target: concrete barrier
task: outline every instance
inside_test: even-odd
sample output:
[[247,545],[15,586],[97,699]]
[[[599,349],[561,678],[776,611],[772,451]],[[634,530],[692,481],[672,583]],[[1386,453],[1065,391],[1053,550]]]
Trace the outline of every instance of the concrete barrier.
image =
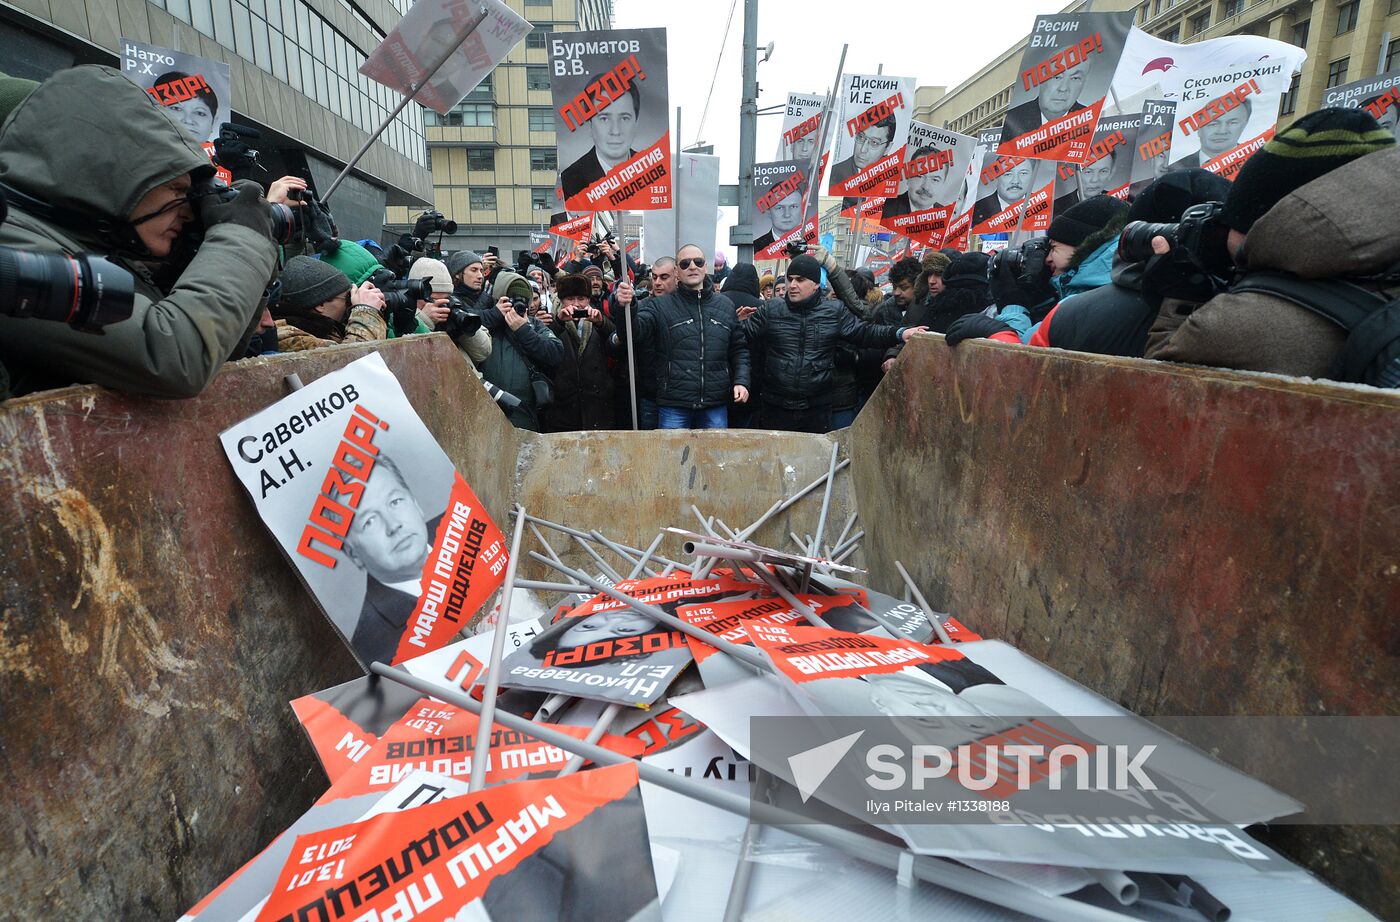
[[[1143,715],[1400,715],[1400,393],[977,341],[950,350],[939,335],[916,337],[851,430],[852,469],[874,587],[889,589],[901,584],[892,562],[903,559],[933,606],[953,612],[977,631],[1006,640],[1083,684]],[[1400,916],[1400,843],[1393,828],[1330,830],[1294,828],[1276,843],[1385,917]]]

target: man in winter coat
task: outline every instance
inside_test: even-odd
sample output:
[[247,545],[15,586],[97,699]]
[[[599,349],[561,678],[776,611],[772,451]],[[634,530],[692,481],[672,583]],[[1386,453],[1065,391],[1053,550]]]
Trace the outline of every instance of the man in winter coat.
[[[742,403],[748,399],[749,367],[748,349],[733,304],[716,290],[706,271],[703,250],[695,245],[685,245],[677,255],[679,288],[667,296],[647,298],[632,322],[637,349],[653,351],[660,429],[728,427],[727,407],[731,400]],[[634,307],[629,285],[618,304],[627,311]],[[625,350],[625,326],[619,322],[618,329]]]
[[[1363,109],[1325,109],[1305,115],[1246,161],[1225,199],[1224,220],[1230,231],[1229,250],[1245,273],[1261,270],[1285,271],[1303,279],[1346,279],[1389,300],[1400,296],[1400,281],[1393,270],[1400,262],[1400,234],[1396,234],[1396,215],[1400,213],[1400,183],[1395,182],[1400,156],[1393,137]],[[1147,358],[1311,377],[1329,377],[1348,335],[1340,325],[1282,297],[1258,292],[1228,291],[1207,299],[1163,287],[1162,309],[1148,337]],[[1167,249],[1166,241],[1158,237],[1153,246],[1160,254]]]
[[[906,315],[906,322],[912,325],[926,325],[931,332],[946,333],[951,324],[963,316],[982,313],[993,303],[987,276],[988,255],[982,253],[961,253],[949,261],[937,284],[930,287],[931,297],[915,304]],[[902,344],[889,350],[889,357],[896,357],[902,349]]]
[[888,346],[908,339],[923,328],[879,326],[862,321],[837,300],[823,300],[820,285],[821,267],[815,258],[804,254],[790,260],[787,270],[787,302],[768,302],[744,323],[744,332],[763,349],[765,374],[761,387],[763,396],[762,421],[767,428],[819,433],[829,431],[833,399],[832,387],[837,343],[846,342],[858,347]]
[[544,432],[611,429],[614,425],[613,383],[608,364],[611,340],[615,331],[613,323],[592,300],[589,279],[579,273],[560,276],[557,282],[558,307],[548,327],[563,344],[563,357],[553,378],[555,401],[541,413]]
[[[428,332],[437,331],[447,332],[464,356],[475,365],[485,361],[491,355],[491,339],[484,326],[479,326],[470,334],[460,327],[454,327],[449,321],[452,309],[449,301],[455,287],[448,269],[444,261],[422,256],[412,264],[409,273],[409,280],[426,279],[430,281],[433,296],[432,300],[419,299],[416,303],[417,316]],[[475,311],[475,306],[460,298],[465,307]]]
[[276,323],[278,352],[304,351],[344,343],[381,341],[387,339],[387,322],[384,312],[384,296],[370,283],[352,286],[347,276],[335,266],[307,256],[295,256],[286,263],[280,277],[281,285],[279,298],[270,308]]
[[533,293],[525,279],[514,271],[500,271],[491,288],[493,303],[481,310],[482,324],[491,337],[492,353],[479,367],[486,380],[519,399],[521,403],[511,412],[511,423],[519,428],[540,432],[538,392],[544,390],[563,358],[563,347],[555,335],[543,324],[527,315]]
[[[876,325],[904,326],[906,314],[916,304],[921,275],[925,272],[921,260],[909,257],[896,261],[889,271],[892,294],[882,299],[875,308],[871,320]],[[857,379],[864,395],[862,402],[872,394],[903,345],[902,341],[892,346],[860,349],[857,370]],[[940,253],[932,253],[937,259],[933,266],[939,278],[950,260]]]
[[1128,205],[1107,195],[1100,196],[1078,203],[1053,219],[1047,232],[1050,247],[1044,262],[1051,273],[1049,295],[1027,304],[1027,292],[1009,273],[1009,261],[1003,260],[997,276],[991,280],[992,294],[1001,309],[994,318],[979,314],[967,315],[953,322],[946,333],[948,345],[953,346],[965,339],[987,337],[1011,330],[1023,344],[1030,339],[1037,325],[1057,303],[1111,283],[1110,272],[1120,233],[1127,220]]
[[[9,217],[0,228],[0,245],[32,252],[102,255],[132,275],[135,295],[131,317],[108,325],[100,336],[51,321],[0,316],[0,359],[10,369],[16,394],[76,383],[96,383],[130,393],[170,398],[198,395],[232,354],[241,356],[262,311],[261,300],[277,263],[267,203],[256,183],[239,182],[230,201],[213,196],[190,197],[191,184],[214,174],[208,157],[170,113],[119,72],[105,66],[83,65],[58,72],[16,106],[0,132],[0,181],[7,189]],[[188,231],[203,227],[203,241],[194,252]]]
[[483,257],[472,251],[463,250],[450,253],[445,261],[448,271],[453,283],[452,293],[462,300],[469,306],[484,308],[494,302],[486,285],[487,273]]

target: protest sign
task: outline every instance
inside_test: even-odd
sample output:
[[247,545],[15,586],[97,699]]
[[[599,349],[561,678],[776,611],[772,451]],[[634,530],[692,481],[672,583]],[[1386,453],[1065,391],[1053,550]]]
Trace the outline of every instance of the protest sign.
[[913,78],[878,75],[845,74],[841,86],[841,117],[832,130],[836,137],[829,186],[829,195],[851,198],[889,197],[897,194],[899,173],[913,108],[915,83]]
[[1130,195],[1135,196],[1145,188],[1166,173],[1169,161],[1171,138],[1175,119],[1176,103],[1166,100],[1145,100],[1143,106],[1142,121],[1134,148],[1130,178]]
[[[815,244],[817,236],[817,208],[819,196],[809,192],[810,186],[806,174],[810,164],[796,160],[755,164],[754,170],[754,230],[758,233],[753,242],[755,260],[775,260],[787,257],[786,247],[790,243]],[[804,200],[807,207],[803,214]]]
[[382,736],[420,700],[421,694],[400,685],[379,681],[377,676],[360,676],[345,683],[293,700],[291,706],[330,782],[334,783],[369,753]]
[[664,28],[552,33],[547,36],[559,162],[563,166],[560,177],[565,203],[570,212],[669,209],[672,205],[672,172],[667,79],[667,42]]
[[1186,75],[1181,81],[1169,157],[1171,169],[1204,168],[1231,181],[1247,159],[1274,136],[1280,100],[1290,78],[1288,64],[1281,60],[1265,60],[1257,63],[1227,68],[1210,73]]
[[[124,75],[141,87],[158,103],[164,107],[213,160],[213,141],[218,138],[221,124],[232,121],[231,70],[226,63],[123,38],[121,64]],[[216,164],[216,175],[225,183],[232,183],[232,173]]]
[[953,214],[945,228],[943,246],[966,250],[970,242],[974,214],[981,187],[980,177],[984,168],[995,162],[997,149],[1003,129],[999,126],[980,131],[976,136],[976,141],[971,161],[964,177],[962,190]]
[[660,914],[636,766],[625,764],[555,778],[514,783],[299,836],[258,920],[268,922],[286,919],[349,917],[384,919],[410,915],[419,922],[467,918],[551,920],[576,919],[629,919],[644,911]]
[[1096,122],[1104,106],[1133,21],[1133,11],[1114,13],[1066,13],[1037,16],[1013,84],[998,150],[1004,156],[1083,163],[1087,158]]
[[[444,115],[482,81],[533,28],[530,23],[499,0],[417,0],[358,69],[365,76]],[[429,79],[429,70],[447,54],[446,62]]]
[[[1066,209],[1101,194],[1106,194],[1119,200],[1126,200],[1137,147],[1137,139],[1142,122],[1142,115],[1101,116],[1095,131],[1088,160],[1082,164],[1056,163],[1053,214],[1060,214]],[[1033,205],[1028,203],[1026,216],[1021,229],[1042,232],[1048,229],[1050,217],[1046,217],[1044,225],[1028,226]]]
[[416,413],[382,357],[376,352],[323,377],[221,433],[221,442],[239,481],[248,492],[258,512],[318,604],[365,668],[373,662],[399,663],[450,642],[503,581],[508,556],[502,534]]
[[[480,725],[479,718],[469,710],[421,696],[397,722],[387,729],[370,751],[337,779],[320,800],[327,801],[387,790],[413,771],[421,770],[459,779],[470,778],[475,744]],[[532,773],[561,770],[569,761],[570,754],[531,735],[493,725],[484,780],[488,786],[513,781]],[[597,744],[630,757],[641,752],[641,743],[618,736],[604,735]],[[587,728],[558,726],[559,730],[582,740],[587,734]]]
[[1400,70],[1393,70],[1386,73],[1324,90],[1322,107],[1361,108],[1373,116],[1381,126],[1391,132],[1400,142]]
[[949,221],[953,218],[964,189],[964,182],[976,148],[976,138],[917,121],[910,121],[897,194],[884,202],[880,216],[880,225],[921,244],[940,247]]
[[972,234],[989,234],[1010,232],[1018,229],[1022,221],[1026,199],[1032,191],[1037,161],[1011,156],[1005,156],[997,153],[997,144],[986,143],[998,129],[991,129],[980,134],[978,147],[982,154],[969,222]]
[[[607,596],[600,596],[577,607],[504,661],[503,683],[515,687],[566,694],[641,707],[655,704],[692,658],[685,635]],[[617,589],[673,614],[679,605],[694,601],[729,597],[757,588],[721,575],[698,581],[684,576],[621,581]]]
[[[783,124],[775,158],[779,160],[795,161],[801,164],[804,174],[811,170],[817,146],[821,143],[823,117],[828,98],[822,94],[788,93]],[[819,189],[829,161],[829,153],[823,151],[816,169],[816,178],[812,188]]]
[[1253,35],[1233,35],[1179,45],[1136,28],[1132,28],[1111,85],[1118,115],[1140,112],[1146,99],[1179,100],[1181,76],[1207,73],[1237,65],[1246,65],[1266,61],[1284,63],[1288,75],[1299,72],[1307,57],[1305,50],[1281,41]]

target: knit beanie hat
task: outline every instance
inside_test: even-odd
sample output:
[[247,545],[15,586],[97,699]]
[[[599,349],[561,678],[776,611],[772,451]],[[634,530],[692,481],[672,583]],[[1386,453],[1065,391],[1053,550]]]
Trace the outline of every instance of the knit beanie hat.
[[1093,234],[1101,230],[1116,218],[1125,213],[1128,208],[1127,204],[1105,194],[1100,194],[1076,204],[1054,218],[1049,225],[1047,236],[1050,240],[1077,247]]
[[591,298],[591,284],[588,278],[581,274],[574,273],[561,276],[556,283],[556,296],[560,301],[568,297],[576,297]]
[[1229,181],[1205,169],[1196,168],[1169,172],[1141,191],[1131,204],[1128,214],[1128,221],[1143,221],[1155,223],[1170,223],[1179,221],[1184,211],[1190,206],[1207,202],[1224,202],[1231,189]]
[[1223,217],[1228,227],[1247,234],[1254,223],[1285,197],[1304,185],[1357,158],[1393,146],[1396,139],[1363,109],[1325,108],[1306,115],[1278,134],[1244,163],[1226,197]]
[[31,92],[39,86],[39,82],[16,77],[12,77],[0,72],[0,123],[3,123],[12,110],[18,106]]
[[446,267],[451,277],[456,278],[465,269],[474,264],[483,263],[483,258],[475,252],[466,250],[450,253],[446,260]]
[[933,273],[941,276],[946,273],[951,261],[949,257],[941,252],[931,251],[923,255],[921,263],[924,276]]
[[815,258],[809,255],[804,254],[794,257],[789,263],[785,274],[789,277],[795,276],[821,284],[821,265]]
[[280,275],[282,288],[279,303],[282,314],[310,312],[313,308],[350,289],[351,284],[345,273],[324,261],[305,256],[295,256],[286,263]]
[[586,261],[580,270],[580,274],[587,276],[596,276],[601,278],[603,274],[602,269],[595,264]]
[[978,252],[961,253],[951,260],[942,277],[945,285],[968,281],[988,284],[988,266],[989,258],[987,254]]
[[432,289],[434,293],[451,292],[454,286],[447,267],[441,260],[425,257],[419,257],[411,266],[408,275],[409,280],[426,278],[431,280]]
[[355,286],[364,283],[370,276],[383,267],[367,249],[352,241],[341,240],[338,248],[332,253],[322,256],[323,261],[340,270]]

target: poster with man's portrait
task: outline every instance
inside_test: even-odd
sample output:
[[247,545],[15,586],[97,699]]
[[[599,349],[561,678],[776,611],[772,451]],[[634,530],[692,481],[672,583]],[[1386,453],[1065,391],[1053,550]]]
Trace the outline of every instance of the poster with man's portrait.
[[1067,13],[1037,16],[1012,87],[998,152],[1006,156],[1082,163],[1088,154],[1096,123],[1104,105],[1133,21],[1134,11],[1116,13]]
[[[1056,177],[1053,193],[1053,214],[1060,214],[1067,209],[1104,193],[1119,200],[1126,200],[1136,151],[1136,142],[1142,122],[1141,114],[1121,116],[1104,116],[1100,118],[1086,162],[1077,164],[1059,162],[1055,164]],[[1046,230],[1051,217],[1047,217],[1044,227],[1029,228],[1023,223],[1023,230]]]
[[806,173],[810,163],[795,160],[755,164],[754,172],[754,230],[757,235],[753,242],[755,260],[775,260],[787,257],[786,245],[795,242],[815,243],[817,238],[818,190],[808,182]]
[[1323,108],[1360,108],[1372,115],[1382,127],[1390,131],[1400,143],[1400,68],[1386,73],[1324,90]]
[[1170,169],[1204,168],[1231,181],[1247,159],[1274,136],[1281,97],[1291,77],[1291,69],[1287,62],[1273,59],[1202,74],[1187,75],[1181,81],[1169,154]]
[[[823,131],[823,117],[828,99],[824,94],[789,93],[787,100],[781,134],[775,158],[779,160],[792,160],[802,164],[804,172],[810,174]],[[829,154],[823,150],[819,163],[815,169],[816,181],[815,186],[819,189],[828,164]]]
[[258,512],[318,604],[367,671],[372,662],[397,664],[448,644],[503,582],[508,554],[502,534],[416,413],[382,357],[376,352],[323,377],[221,433],[221,441],[237,477],[252,498]]
[[[983,151],[982,164],[978,172],[971,217],[971,233],[981,235],[1016,231],[1021,225],[1027,198],[1034,187],[1038,161],[999,154],[997,146],[983,146],[981,142],[988,136],[985,131],[979,138],[979,149]],[[1053,171],[1047,177],[1042,169],[1040,178],[1042,186],[1053,179]]]
[[1134,197],[1153,182],[1165,175],[1169,165],[1171,138],[1175,119],[1176,103],[1169,100],[1145,100],[1141,116],[1142,120],[1135,145],[1130,176],[1130,195]]
[[604,211],[669,209],[672,205],[672,164],[668,93],[666,29],[648,29],[550,33],[547,38],[561,186],[566,207],[572,213]]
[[891,197],[898,193],[899,174],[913,109],[915,78],[879,75],[845,74],[841,86],[841,114],[833,129],[835,141],[828,194],[845,198]]
[[882,226],[917,243],[941,247],[945,231],[963,193],[964,181],[976,147],[976,139],[970,136],[917,121],[911,121],[896,195],[884,200],[880,217]]
[[[384,40],[370,54],[358,72],[444,115],[474,89],[533,28],[530,23],[499,0],[417,0]],[[444,62],[430,79],[429,72],[440,61]]]

